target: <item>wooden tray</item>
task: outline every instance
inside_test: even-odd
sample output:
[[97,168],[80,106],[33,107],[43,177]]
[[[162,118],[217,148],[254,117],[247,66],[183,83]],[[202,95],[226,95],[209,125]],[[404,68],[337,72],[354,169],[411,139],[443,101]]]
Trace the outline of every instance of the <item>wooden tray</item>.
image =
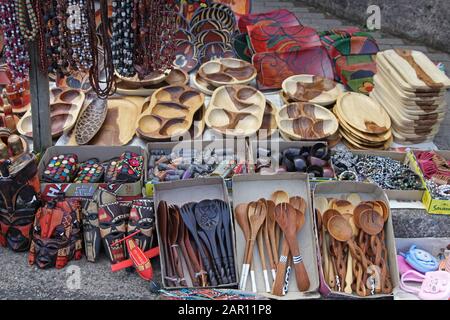
[[[83,105],[85,95],[82,91],[74,89],[67,89],[53,88],[50,93],[50,110],[51,132],[53,138],[59,137],[65,132],[70,131],[75,125]],[[32,119],[31,108],[20,120],[17,126],[17,130],[21,134],[31,138],[33,137],[32,130]]]
[[211,97],[215,89],[217,89],[218,88],[214,86],[205,81],[197,72],[193,78],[192,77],[193,86],[204,94]]
[[223,59],[210,61],[204,64],[199,68],[198,73],[205,81],[217,87],[224,85],[236,85],[240,84],[242,85],[247,84],[256,78],[257,74],[255,67],[251,64],[243,60],[231,58],[225,58]]
[[276,107],[270,100],[266,99],[266,106],[264,112],[263,122],[261,126],[260,130],[266,130],[266,133],[268,137],[272,135],[277,129],[278,127],[276,119],[276,112],[277,108]]
[[136,89],[134,85],[130,88],[126,82],[119,82],[117,85],[117,89],[116,93],[121,95],[134,96],[142,96],[147,97],[153,94],[157,90],[163,87],[171,85],[188,85],[189,81],[189,75],[184,71],[180,69],[173,69],[167,77],[166,79],[159,83],[142,86]]
[[206,123],[209,127],[222,134],[226,134],[232,136],[249,136],[255,134],[262,126],[266,104],[266,98],[261,92],[251,87],[242,85],[226,85],[215,90],[206,112],[205,119]]
[[150,105],[137,121],[137,134],[141,137],[147,139],[170,139],[171,137],[183,135],[184,133],[188,132],[192,125],[194,114],[203,106],[205,98],[203,94],[192,88],[187,86],[169,86],[155,91],[151,98],[145,102]]
[[391,121],[388,114],[386,112],[376,101],[371,98],[359,93],[348,92],[343,94],[338,97],[335,109],[345,122],[346,122],[352,127],[359,131],[371,134],[381,134],[387,132],[391,126]]
[[161,73],[156,73],[156,72],[149,75],[144,79],[139,79],[138,75],[137,74],[132,77],[124,77],[120,75],[116,72],[115,73],[117,83],[122,83],[122,86],[127,86],[127,88],[131,89],[133,88],[138,89],[142,87],[142,86],[153,85],[163,82],[168,76],[170,72],[170,70],[165,71],[167,72]]
[[[412,50],[396,49],[393,49],[378,53],[378,56],[382,56],[389,64],[388,68],[391,68],[406,81],[406,85],[400,87],[405,90],[410,91],[420,90],[435,91],[440,91],[446,88],[450,88],[450,79],[442,72],[436,66],[427,56],[421,52]],[[382,64],[384,65],[384,60],[382,60]]]
[[297,102],[282,106],[284,107],[278,110],[276,118],[279,129],[286,135],[296,140],[317,140],[324,139],[335,134],[339,126],[337,119],[329,110],[321,106],[307,103]]
[[288,78],[282,83],[283,94],[283,98],[287,98],[289,102],[307,102],[324,106],[334,104],[339,95],[345,91],[344,85],[339,84],[332,80],[318,76],[310,75],[296,75]]

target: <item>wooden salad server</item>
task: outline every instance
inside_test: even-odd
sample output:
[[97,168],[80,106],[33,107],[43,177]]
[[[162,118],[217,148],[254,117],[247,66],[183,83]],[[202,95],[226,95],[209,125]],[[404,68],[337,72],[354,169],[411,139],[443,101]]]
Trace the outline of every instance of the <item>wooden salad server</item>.
[[[289,203],[289,197],[288,193],[282,190],[280,190],[273,192],[273,194],[271,196],[271,200],[274,202],[275,206],[281,203]],[[276,225],[275,232],[276,230],[276,243],[278,247],[281,240],[281,230],[277,223]]]
[[[267,268],[266,259],[264,247],[264,235],[265,223],[267,215],[267,204],[265,199],[260,199],[259,201],[258,199],[258,204],[263,207],[263,210],[266,214],[265,220],[260,229],[257,236],[257,242],[258,250],[262,266],[264,279],[265,287],[266,292],[270,293],[271,289],[271,287],[269,283],[269,280]],[[270,247],[268,247],[269,252],[270,251]]]
[[304,214],[301,213],[288,203],[282,203],[276,206],[276,220],[282,230],[289,245],[289,249],[293,257],[297,286],[300,291],[307,291],[310,286],[310,282],[300,251],[297,239],[297,233],[303,226],[305,222]]
[[279,242],[276,241],[276,232],[275,209],[275,203],[271,200],[266,200],[268,210],[265,225],[265,232],[267,233],[266,240],[266,247],[268,248],[271,267],[272,277],[274,281],[276,277],[276,271],[278,259],[278,250]]
[[[247,214],[249,205],[248,203],[243,203],[236,206],[234,213],[235,219],[239,225],[244,235],[246,242],[245,246],[243,264],[241,273],[240,278],[239,289],[245,290],[247,279],[248,273],[250,269],[250,266],[246,264],[246,259],[248,255],[250,238],[250,228],[248,216]],[[245,277],[245,282],[244,280]]]
[[[258,202],[251,202],[248,207],[248,218],[250,225],[250,236],[248,249],[247,256],[245,262],[249,267],[252,263],[254,246],[257,239],[258,233],[265,220],[267,209]],[[252,287],[252,291],[257,293],[256,283],[256,279],[253,269],[251,273]],[[244,279],[245,284],[248,272]]]
[[314,202],[315,206],[319,211],[321,215],[322,227],[322,244],[321,251],[322,249],[323,267],[323,272],[326,283],[332,288],[334,287],[334,279],[330,281],[329,274],[330,264],[328,250],[328,238],[326,232],[327,232],[326,225],[323,220],[323,215],[326,210],[328,210],[329,206],[327,198],[323,197],[315,197]]

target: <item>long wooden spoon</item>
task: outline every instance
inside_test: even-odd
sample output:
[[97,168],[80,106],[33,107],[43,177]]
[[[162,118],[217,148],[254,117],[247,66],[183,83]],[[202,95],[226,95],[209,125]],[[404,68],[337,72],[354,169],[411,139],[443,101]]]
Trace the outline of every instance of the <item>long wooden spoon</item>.
[[[289,203],[289,197],[288,193],[282,190],[277,190],[279,191],[275,191],[271,196],[271,200],[277,205],[281,203]],[[278,246],[281,240],[281,230],[277,224],[276,227],[276,242]]]
[[263,230],[265,243],[268,254],[269,262],[271,269],[272,279],[275,280],[276,274],[276,265],[277,261],[276,260],[278,256],[278,250],[277,245],[275,239],[275,229],[276,225],[275,216],[275,206],[274,202],[270,200],[266,200],[267,212],[265,223],[263,226]]
[[[250,228],[249,221],[247,213],[249,204],[247,203],[243,203],[236,206],[234,213],[235,219],[239,225],[244,235],[246,243],[244,253],[244,262],[242,268],[240,282],[239,287],[241,290],[245,290],[247,279],[248,273],[250,269],[250,266],[246,264],[246,259],[248,254],[250,238]],[[243,281],[245,276],[245,282]]]
[[301,256],[297,238],[297,233],[303,226],[305,222],[305,216],[288,203],[282,203],[276,206],[276,220],[283,232],[288,242],[290,251],[293,257],[297,286],[300,291],[307,291],[310,286],[309,278]]
[[[264,223],[263,224],[260,229],[257,236],[257,243],[259,255],[261,262],[266,292],[270,292],[271,288],[269,284],[269,280],[268,275],[266,260],[264,245],[264,229],[265,223]],[[267,204],[265,199],[259,199],[258,201],[258,205],[262,207],[263,213],[264,215],[265,213],[265,218],[264,222],[267,221],[266,220],[267,214]],[[268,248],[269,252],[271,250],[269,246]]]

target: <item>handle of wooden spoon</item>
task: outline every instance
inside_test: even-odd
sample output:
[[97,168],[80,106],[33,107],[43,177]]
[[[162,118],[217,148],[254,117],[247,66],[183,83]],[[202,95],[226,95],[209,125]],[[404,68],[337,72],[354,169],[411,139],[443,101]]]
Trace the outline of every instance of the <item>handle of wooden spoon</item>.
[[289,289],[289,281],[290,275],[292,268],[292,256],[290,252],[287,259],[288,263],[285,276],[283,291],[283,295],[285,295],[288,293]]
[[347,272],[345,278],[345,287],[344,292],[350,294],[353,292],[351,286],[353,282],[353,261],[352,256],[349,251],[347,261]]
[[270,292],[270,288],[268,275],[266,261],[264,249],[263,236],[264,230],[260,230],[260,231],[257,236],[257,242],[258,250],[262,266],[264,279],[265,284],[266,292]]
[[354,273],[356,278],[356,292],[358,296],[365,297],[367,294],[367,292],[365,284],[363,280],[363,271],[361,263],[357,261],[355,261],[354,269]]
[[329,253],[330,243],[329,244],[330,238],[329,240],[329,235],[326,235],[325,240],[326,247],[325,249],[328,262],[327,268],[328,270],[328,283],[330,288],[333,289],[336,287],[336,281],[335,276],[334,267],[332,263],[332,258]]
[[290,251],[292,255],[293,263],[295,271],[297,286],[300,291],[307,291],[310,286],[310,281],[303,262],[303,258],[300,253],[300,251],[297,240],[297,238],[294,234],[294,236],[287,236]]
[[242,266],[241,276],[239,285],[239,289],[241,290],[245,290],[247,281],[248,274],[250,270],[250,264],[247,263],[247,260],[250,243],[250,242],[249,238],[246,243],[246,246],[244,254],[244,262]]
[[277,296],[281,296],[283,295],[283,291],[286,271],[288,259],[289,249],[288,243],[286,239],[283,239],[282,246],[281,254],[277,266],[275,281],[274,281],[272,289],[272,294]]
[[326,239],[325,230],[322,230],[322,235],[323,233],[322,240],[323,238],[321,249],[322,247],[322,255],[323,269],[323,273],[326,283],[329,284],[329,280],[328,277],[329,273],[328,266],[329,268],[329,263],[328,258],[329,260],[328,253],[328,252],[325,239]]
[[274,281],[275,277],[276,261],[275,261],[271,247],[269,235],[269,232],[267,224],[264,224],[263,227],[263,233],[265,245],[265,247],[267,251],[269,262],[271,268],[272,278]]

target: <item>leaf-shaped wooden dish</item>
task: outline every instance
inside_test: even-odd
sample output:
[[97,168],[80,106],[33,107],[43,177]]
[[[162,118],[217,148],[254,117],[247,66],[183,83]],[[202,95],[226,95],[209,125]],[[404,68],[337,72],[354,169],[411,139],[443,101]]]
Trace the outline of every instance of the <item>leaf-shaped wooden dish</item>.
[[402,89],[409,91],[440,91],[447,88],[450,88],[450,79],[442,72],[436,66],[426,55],[419,51],[400,49],[392,49],[377,53],[377,61],[381,55],[381,63],[387,68],[392,70],[392,74],[400,76],[406,83],[401,83]]
[[165,80],[157,84],[144,85],[138,88],[134,85],[130,87],[127,82],[119,82],[117,85],[117,94],[131,96],[142,96],[147,97],[153,94],[153,92],[163,87],[171,85],[187,85],[189,81],[189,75],[184,71],[180,69],[176,68],[172,69],[170,73]]
[[339,96],[337,100],[336,107],[337,111],[348,124],[355,129],[366,133],[379,134],[387,132],[391,127],[391,119],[384,109],[380,105],[380,104],[373,99],[363,94],[351,92],[347,92]]
[[[67,89],[55,88],[50,91],[50,109],[51,133],[53,138],[61,136],[65,132],[70,131],[75,125],[80,112],[82,108],[85,97],[85,95],[82,91],[74,89]],[[32,114],[30,109],[20,120],[16,127],[19,133],[31,138],[33,137],[32,128]]]
[[338,121],[332,112],[321,106],[307,103],[297,102],[283,106],[277,113],[276,119],[279,129],[286,135],[296,140],[317,140],[324,139],[335,134],[339,127]]
[[170,139],[171,137],[183,135],[191,128],[193,121],[194,114],[204,105],[204,95],[191,87],[185,86],[169,86],[155,91],[151,98],[145,102],[150,105],[137,121],[137,134],[141,137],[147,139]]
[[332,80],[318,76],[312,75],[296,75],[286,79],[282,84],[283,94],[283,98],[287,99],[286,103],[297,102],[307,102],[324,106],[334,104],[339,95],[345,91],[344,86]]
[[205,81],[217,87],[224,85],[243,84],[247,84],[256,78],[257,72],[253,65],[242,60],[231,58],[223,58],[225,59],[216,60],[205,63],[199,69],[198,73]]
[[101,128],[106,118],[108,110],[107,100],[99,99],[96,95],[91,95],[93,96],[86,99],[87,106],[81,111],[80,116],[75,126],[74,132],[77,144],[82,145],[87,144],[97,133]]
[[232,136],[249,136],[254,134],[260,129],[263,122],[265,107],[266,109],[266,98],[261,92],[251,87],[242,85],[226,85],[215,90],[206,112],[205,119],[206,123],[209,127],[222,134],[226,134]]

